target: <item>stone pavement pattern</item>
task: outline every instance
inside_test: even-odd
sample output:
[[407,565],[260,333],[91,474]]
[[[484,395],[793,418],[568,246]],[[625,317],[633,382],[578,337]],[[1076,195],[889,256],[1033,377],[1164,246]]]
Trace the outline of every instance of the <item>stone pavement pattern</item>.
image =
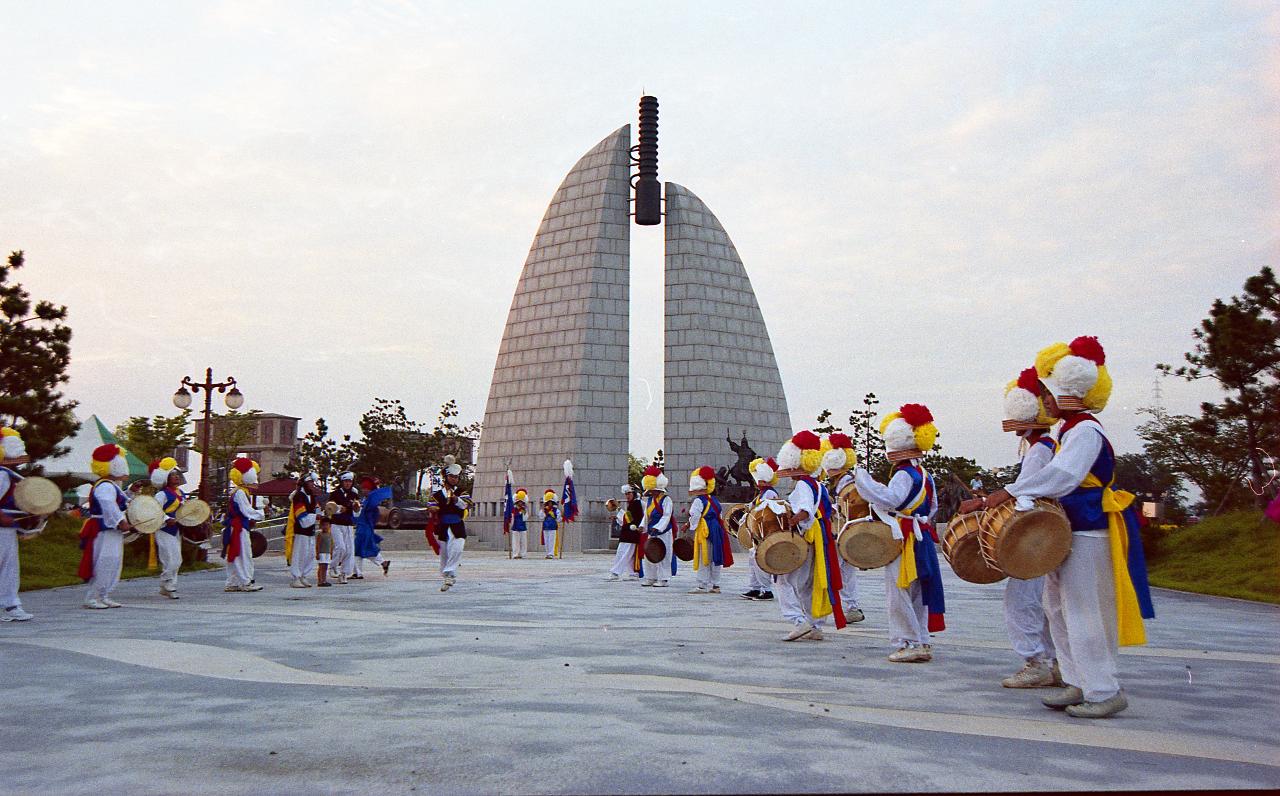
[[390,574],[328,589],[291,590],[280,557],[259,558],[259,593],[223,594],[219,571],[182,575],[178,603],[159,598],[155,579],[124,582],[115,594],[125,609],[82,611],[79,587],[23,595],[36,621],[0,626],[6,723],[0,724],[0,792],[111,793],[388,792],[513,793],[1059,790],[1280,787],[1280,744],[1274,735],[1280,695],[1280,607],[1159,591],[1149,647],[1126,651],[1120,660],[1131,709],[1112,720],[1085,722],[1040,707],[1037,692],[1001,689],[997,681],[1019,665],[1003,636],[1000,589],[947,581],[949,630],[935,637],[935,662],[918,666],[887,663],[882,573],[865,572],[860,580],[867,620],[817,642],[785,644],[776,605],[736,599],[746,566],[727,570],[725,595],[687,596],[692,574],[684,569],[665,591],[603,581],[606,556],[510,561],[501,553],[467,554],[457,587],[442,595],[434,556],[399,552]]

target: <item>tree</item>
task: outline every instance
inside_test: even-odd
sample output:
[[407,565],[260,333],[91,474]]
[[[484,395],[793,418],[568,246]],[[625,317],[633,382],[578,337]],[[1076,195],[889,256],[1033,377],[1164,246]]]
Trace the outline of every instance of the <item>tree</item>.
[[28,292],[18,283],[9,281],[11,276],[25,265],[24,251],[10,253],[6,264],[0,267],[0,424],[12,426],[22,434],[28,453],[34,461],[65,453],[67,449],[57,444],[78,430],[79,424],[72,413],[78,402],[66,400],[59,387],[68,381],[67,368],[70,362],[71,328],[64,323],[68,314],[67,308],[45,300],[33,302]]
[[830,434],[839,432],[843,429],[831,423],[830,419],[832,412],[828,409],[824,409],[819,414],[816,421],[817,425],[812,429],[815,433],[824,434]]
[[341,442],[330,436],[328,427],[324,418],[318,418],[313,431],[309,432],[300,439],[292,461],[286,466],[286,470],[275,477],[293,477],[305,472],[313,471],[319,476],[322,489],[327,491],[332,485],[336,485],[338,475],[349,467],[354,457],[350,435],[344,435]]
[[192,413],[187,408],[175,417],[157,415],[150,419],[140,416],[133,416],[115,429],[115,435],[125,448],[146,462],[172,455],[175,448],[182,446],[190,446],[192,439],[186,430]]
[[377,398],[371,408],[360,418],[359,425],[361,437],[350,445],[356,457],[356,466],[362,473],[374,475],[393,485],[401,493],[409,490],[411,473],[423,468],[414,466],[421,462],[426,466],[420,436],[424,433],[420,424],[408,418],[405,408],[400,400]]
[[860,460],[867,469],[871,470],[877,455],[883,455],[885,448],[883,439],[875,422],[877,413],[874,408],[879,402],[874,393],[868,393],[863,397],[863,409],[850,412],[851,437]]
[[1153,418],[1137,428],[1138,435],[1145,441],[1145,451],[1153,464],[1197,487],[1203,493],[1206,510],[1212,514],[1249,506],[1253,497],[1240,483],[1249,466],[1249,460],[1244,454],[1246,435],[1243,420],[1221,418],[1213,414],[1205,414],[1198,418],[1186,415],[1170,415],[1157,410],[1142,409]]
[[1117,489],[1123,489],[1134,493],[1139,502],[1164,503],[1164,517],[1176,522],[1185,517],[1184,489],[1179,478],[1145,451],[1141,453],[1128,453],[1117,456],[1115,463],[1115,481]]
[[1187,364],[1176,368],[1164,364],[1156,366],[1160,371],[1192,380],[1207,378],[1214,379],[1227,394],[1221,404],[1204,403],[1201,408],[1203,416],[1221,423],[1239,421],[1244,437],[1240,451],[1247,459],[1252,482],[1264,484],[1263,445],[1272,443],[1280,432],[1280,285],[1270,267],[1263,267],[1260,272],[1245,281],[1243,293],[1226,301],[1215,299],[1208,315],[1193,332],[1196,341],[1194,350],[1183,355]]
[[628,452],[628,478],[627,483],[638,486],[641,482],[646,464],[643,460]]

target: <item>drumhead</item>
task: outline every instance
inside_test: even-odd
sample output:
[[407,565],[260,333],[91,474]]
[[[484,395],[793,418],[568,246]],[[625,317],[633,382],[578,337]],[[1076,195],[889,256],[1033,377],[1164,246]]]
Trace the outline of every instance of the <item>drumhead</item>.
[[252,555],[253,558],[261,557],[267,551],[268,543],[265,535],[253,529],[250,533],[250,539]]
[[761,570],[770,574],[779,575],[790,573],[802,566],[808,557],[811,546],[801,535],[787,532],[770,534],[757,544],[755,556],[757,564]]
[[13,499],[18,508],[25,513],[36,515],[45,516],[52,514],[62,505],[62,492],[53,481],[42,477],[32,476],[24,478],[14,486]]
[[211,508],[208,503],[197,498],[191,498],[184,501],[175,512],[175,517],[180,526],[199,526],[211,517]]
[[1037,502],[1036,509],[1017,513],[1005,522],[1003,530],[995,540],[995,557],[1001,569],[1014,578],[1031,579],[1051,572],[1062,563],[1070,552],[1072,539],[1070,525],[1065,513],[1055,503]]
[[902,544],[893,538],[890,526],[880,521],[847,522],[836,541],[837,551],[843,560],[862,569],[875,569],[889,564],[901,554]]
[[156,532],[165,524],[166,516],[160,504],[154,497],[147,495],[138,495],[131,500],[126,510],[126,517],[133,530],[142,534],[151,534]]
[[693,541],[687,537],[680,537],[673,542],[673,552],[676,558],[682,561],[691,561],[693,558],[693,552],[694,548]]

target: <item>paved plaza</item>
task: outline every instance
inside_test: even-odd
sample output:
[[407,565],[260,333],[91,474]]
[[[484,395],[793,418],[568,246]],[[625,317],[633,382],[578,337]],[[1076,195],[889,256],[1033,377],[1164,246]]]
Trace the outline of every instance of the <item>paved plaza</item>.
[[66,588],[23,595],[36,621],[0,626],[5,721],[0,727],[0,793],[108,793],[405,792],[612,793],[846,791],[972,791],[1279,787],[1280,607],[1157,590],[1149,647],[1124,650],[1121,673],[1132,707],[1109,721],[1078,721],[1039,706],[1038,692],[1001,689],[997,681],[1019,665],[1003,637],[1000,588],[947,580],[949,630],[935,637],[935,660],[923,665],[888,663],[882,573],[864,573],[860,581],[867,620],[817,642],[780,643],[787,629],[773,604],[739,600],[747,568],[726,570],[726,594],[695,597],[687,569],[664,590],[602,580],[610,559],[600,555],[509,561],[503,553],[468,553],[455,589],[441,594],[433,555],[398,551],[391,574],[328,589],[291,590],[281,557],[258,559],[259,593],[223,594],[220,571],[182,575],[178,603],[159,597],[155,578],[124,582],[114,595],[127,606],[110,612],[81,610],[82,588]]

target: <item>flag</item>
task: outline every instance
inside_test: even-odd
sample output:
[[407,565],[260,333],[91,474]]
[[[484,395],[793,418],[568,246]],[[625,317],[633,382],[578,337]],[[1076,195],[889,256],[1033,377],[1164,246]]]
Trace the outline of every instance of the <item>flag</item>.
[[513,492],[513,474],[509,468],[506,472],[504,514],[503,528],[505,534],[509,533],[515,512],[515,504]]
[[571,460],[566,460],[564,464],[565,480],[562,495],[563,517],[566,523],[575,521],[579,513],[573,481],[573,469]]

